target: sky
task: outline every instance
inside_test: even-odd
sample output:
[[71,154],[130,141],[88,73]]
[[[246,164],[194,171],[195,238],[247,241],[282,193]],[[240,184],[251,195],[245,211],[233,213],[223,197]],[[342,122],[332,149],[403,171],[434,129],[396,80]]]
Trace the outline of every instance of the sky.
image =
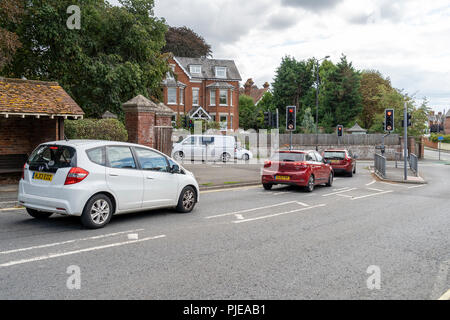
[[[155,16],[164,18],[170,26],[187,26],[203,37],[212,47],[213,57],[219,59],[231,59],[235,61],[244,83],[249,77],[260,87],[265,81],[272,83],[277,69],[283,56],[288,55],[300,60],[314,57],[319,59],[329,55],[331,60],[336,64],[344,53],[358,70],[375,69],[391,79],[392,85],[414,96],[419,104],[426,96],[430,106],[436,111],[450,110],[450,0],[399,0],[395,1],[383,0],[155,0]],[[110,0],[110,4],[117,4],[118,0]]]

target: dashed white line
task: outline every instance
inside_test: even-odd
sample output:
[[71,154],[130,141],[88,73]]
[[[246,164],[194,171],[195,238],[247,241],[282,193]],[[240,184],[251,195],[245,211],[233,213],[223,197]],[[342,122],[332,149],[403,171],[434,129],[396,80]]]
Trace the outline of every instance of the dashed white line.
[[106,245],[88,248],[66,252],[49,254],[28,259],[25,259],[7,262],[7,263],[0,264],[0,268],[3,267],[7,267],[15,265],[33,262],[39,261],[56,258],[64,256],[72,255],[82,253],[99,250],[115,247],[132,244],[162,238],[166,237],[166,235],[159,235],[157,236],[149,237],[138,240],[127,241],[123,242],[114,243]]
[[282,215],[299,212],[312,209],[315,208],[327,206],[324,204],[319,204],[321,205],[317,205],[304,208],[298,209],[293,210],[279,213],[268,215],[252,218],[242,220],[238,220],[232,222],[234,223],[242,223],[254,221],[264,219],[270,218]]
[[375,181],[377,180],[373,180],[373,181],[365,185],[368,186],[369,186],[377,182]]
[[331,193],[323,195],[321,196],[325,197],[333,195],[335,195],[346,192],[352,191],[358,189],[356,188],[349,188],[351,189],[346,189],[344,190]]
[[240,220],[244,220],[244,218],[241,214],[237,214],[235,215],[236,219]]
[[385,190],[378,189],[374,188],[366,188],[369,190],[380,192],[384,192]]
[[425,184],[420,184],[422,185],[411,186],[407,188],[411,189],[414,188],[418,188],[426,186]]
[[393,192],[393,190],[387,190],[389,191],[385,191],[377,193],[367,195],[363,196],[355,197],[350,200],[356,200],[365,198],[369,197],[376,196],[389,193]]
[[68,240],[66,241],[47,244],[29,247],[24,248],[16,249],[0,252],[0,255],[4,255],[14,253],[32,250],[37,249],[52,247],[62,245],[76,242],[81,241],[94,240],[109,237],[111,237],[123,234],[141,231],[145,230],[143,229],[136,229],[134,230],[130,230],[126,231],[107,234],[90,237],[78,239]]
[[217,218],[220,217],[238,214],[249,212],[271,208],[288,204],[297,203],[296,201],[288,201],[290,202],[285,202],[277,204],[266,206],[256,208],[252,208],[244,210],[240,210],[238,211],[221,214],[210,216],[205,217],[205,219]]

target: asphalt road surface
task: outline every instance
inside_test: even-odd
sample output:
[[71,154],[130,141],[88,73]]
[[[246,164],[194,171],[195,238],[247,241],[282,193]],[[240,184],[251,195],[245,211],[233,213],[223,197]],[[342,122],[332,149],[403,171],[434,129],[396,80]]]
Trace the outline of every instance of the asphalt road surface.
[[0,299],[437,299],[450,289],[450,197],[450,165],[430,161],[421,163],[422,175],[429,181],[428,185],[410,185],[392,184],[375,181],[366,168],[367,164],[360,163],[353,178],[338,176],[332,187],[319,187],[311,194],[300,189],[278,186],[267,192],[260,186],[202,192],[199,205],[191,214],[177,214],[172,209],[116,216],[106,228],[98,230],[83,230],[77,218],[56,216],[46,221],[38,221],[28,216],[23,209],[0,211]]

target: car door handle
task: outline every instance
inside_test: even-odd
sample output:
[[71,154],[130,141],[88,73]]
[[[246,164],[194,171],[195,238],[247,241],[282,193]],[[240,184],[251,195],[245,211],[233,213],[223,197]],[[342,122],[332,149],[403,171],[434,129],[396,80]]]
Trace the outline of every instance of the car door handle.
[[120,175],[118,174],[112,173],[108,174],[113,177],[116,177]]
[[146,179],[153,180],[155,178],[148,176],[147,175]]

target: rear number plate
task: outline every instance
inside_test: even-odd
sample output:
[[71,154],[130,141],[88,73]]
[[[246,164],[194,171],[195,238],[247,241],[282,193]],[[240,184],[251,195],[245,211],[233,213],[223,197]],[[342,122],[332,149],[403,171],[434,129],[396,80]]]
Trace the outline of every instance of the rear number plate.
[[34,180],[41,180],[48,181],[52,181],[53,175],[54,174],[42,173],[38,172],[34,172],[33,177]]
[[340,160],[331,160],[331,163],[340,163]]
[[275,180],[283,180],[287,181],[285,180],[290,180],[290,177],[288,176],[275,176]]

